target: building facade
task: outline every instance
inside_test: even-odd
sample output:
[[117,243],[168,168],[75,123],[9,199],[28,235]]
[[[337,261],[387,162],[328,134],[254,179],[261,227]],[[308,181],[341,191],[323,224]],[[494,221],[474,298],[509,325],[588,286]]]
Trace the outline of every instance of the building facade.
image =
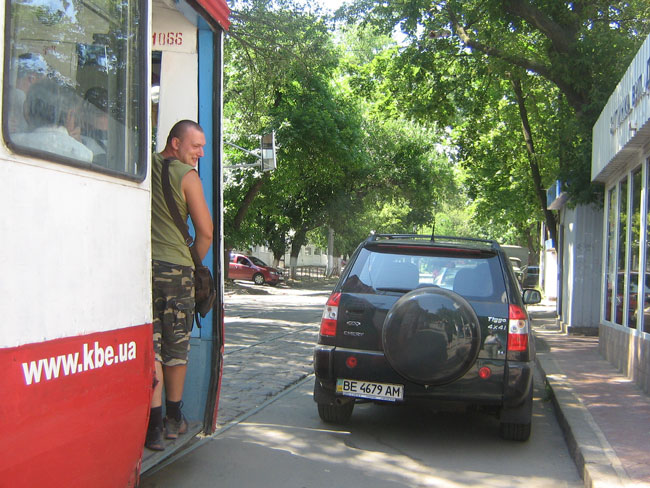
[[[569,334],[597,335],[599,328],[599,304],[602,248],[602,209],[595,205],[579,205],[573,208],[565,204],[559,209],[558,220],[558,246],[550,246],[545,251],[548,266],[547,290],[555,288],[559,320],[563,330]],[[552,270],[560,279],[555,279],[556,285],[552,287]]]
[[640,49],[608,101],[593,129],[593,144],[591,174],[593,181],[605,184],[605,196],[602,226],[602,263],[600,277],[599,317],[599,343],[602,352],[607,359],[634,380],[645,392],[650,392],[650,240],[648,234],[650,221],[650,35]]

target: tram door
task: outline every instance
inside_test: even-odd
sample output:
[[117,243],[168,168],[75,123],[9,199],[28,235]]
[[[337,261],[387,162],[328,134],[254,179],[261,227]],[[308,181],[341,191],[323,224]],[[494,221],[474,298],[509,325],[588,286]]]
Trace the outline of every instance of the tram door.
[[[216,427],[218,398],[223,350],[223,279],[221,271],[222,241],[221,208],[221,110],[220,97],[213,94],[220,93],[220,69],[222,32],[199,17],[190,20],[179,11],[170,9],[161,3],[154,2],[153,13],[151,88],[152,100],[152,151],[163,151],[170,128],[179,120],[186,119],[198,121],[206,135],[205,155],[199,162],[198,171],[215,225],[214,246],[202,262],[210,267],[218,287],[218,298],[214,311],[201,320],[200,328],[196,322],[191,335],[189,361],[183,396],[183,412],[191,425],[187,436],[167,445],[165,451],[154,453],[145,450],[143,466],[144,471],[159,462],[160,458],[170,456],[197,433],[211,434]],[[219,71],[215,77],[215,69]]]

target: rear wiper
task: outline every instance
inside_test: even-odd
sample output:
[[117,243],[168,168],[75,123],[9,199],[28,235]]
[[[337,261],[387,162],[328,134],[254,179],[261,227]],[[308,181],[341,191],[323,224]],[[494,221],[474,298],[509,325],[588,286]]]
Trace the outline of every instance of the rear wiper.
[[400,292],[408,292],[412,290],[413,289],[407,288],[399,288],[383,287],[379,287],[381,288],[376,288],[377,291],[381,291]]

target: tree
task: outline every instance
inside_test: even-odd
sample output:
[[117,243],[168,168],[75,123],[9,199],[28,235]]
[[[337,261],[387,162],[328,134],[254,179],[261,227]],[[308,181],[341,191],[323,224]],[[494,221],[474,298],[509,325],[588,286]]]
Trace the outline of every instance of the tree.
[[[325,24],[318,18],[289,2],[274,2],[252,0],[233,4],[231,29],[225,51],[224,103],[226,140],[248,148],[254,140],[249,134],[259,134],[278,128],[284,121],[273,118],[271,111],[279,104],[285,90],[300,77],[315,76],[325,76],[336,63]],[[279,230],[276,224],[269,221],[269,214],[255,208],[261,190],[272,178],[255,170],[244,170],[231,173],[224,194],[224,209],[225,245],[226,251],[235,246],[242,246],[265,242],[271,229],[277,229],[273,232],[275,249],[279,253],[279,242],[285,239],[286,229]],[[236,150],[228,150],[227,157],[230,164],[246,161],[246,156]],[[250,211],[257,212],[258,217],[267,219],[258,225],[255,219],[246,219]]]
[[[265,2],[250,2],[244,13],[235,14],[242,22],[234,44],[229,47],[230,73],[226,80],[227,124],[231,139],[246,145],[245,131],[254,129],[260,120],[276,130],[276,138],[280,143],[277,154],[279,165],[274,174],[264,177],[252,170],[234,172],[225,191],[227,245],[268,243],[277,258],[290,243],[294,260],[309,232],[318,228],[334,228],[339,236],[347,235],[346,243],[339,248],[348,250],[381,224],[385,231],[405,231],[432,221],[435,202],[453,191],[453,173],[447,159],[439,157],[437,133],[406,119],[384,120],[380,114],[374,118],[369,106],[348,87],[340,71],[333,70],[341,56],[310,20],[309,15],[294,10],[265,12]],[[268,33],[275,30],[280,38],[274,49],[280,51],[280,74],[277,66],[257,66],[268,61],[261,53],[268,53]],[[285,52],[295,48],[290,39],[303,49],[318,53],[318,60],[310,55],[292,57]],[[366,50],[373,50],[387,41],[369,37]],[[288,34],[282,22],[293,22],[294,29]],[[230,152],[229,157],[235,162],[246,156]],[[367,218],[367,214],[382,215],[383,221]],[[256,25],[262,19],[267,20],[272,27]],[[367,223],[367,228],[353,225],[361,221]],[[260,92],[259,84],[266,87],[263,96]]]
[[[527,103],[539,104],[540,86],[553,98],[548,105],[554,110],[538,125],[521,117],[526,111],[520,112],[519,126],[528,125],[524,132],[519,130],[519,143],[529,156],[525,162],[533,191],[525,194],[536,200],[550,227],[554,227],[552,215],[545,211],[539,197],[540,185],[548,184],[543,172],[552,170],[552,178],[562,180],[574,203],[591,201],[599,196],[599,189],[590,185],[591,128],[613,88],[649,29],[650,5],[642,0],[627,2],[582,1],[572,2],[559,1],[497,0],[377,2],[359,0],[345,12],[352,19],[361,18],[389,33],[398,25],[407,37],[387,65],[393,69],[373,71],[384,87],[386,109],[394,112],[406,113],[421,120],[457,127],[466,121],[484,118],[481,92],[491,94],[499,81],[522,79],[521,92],[514,83],[500,88],[503,97],[518,100],[519,109],[525,109]],[[558,150],[530,152],[532,140],[545,149],[555,144]],[[534,166],[541,160],[547,165],[536,182]],[[493,117],[495,134],[503,141],[500,122]],[[552,125],[552,139],[546,140],[548,125]],[[497,200],[497,195],[482,194],[486,199]],[[479,160],[464,160],[466,167]],[[526,91],[534,85],[536,93]]]
[[275,195],[276,215],[285,216],[294,232],[292,242],[291,257],[296,260],[300,249],[305,242],[307,231],[325,224],[330,213],[343,201],[349,201],[359,181],[363,181],[364,161],[361,151],[361,119],[354,101],[335,91],[325,80],[308,76],[285,87],[272,112],[274,119],[281,123],[276,136],[283,142],[277,157],[282,162],[265,192]]

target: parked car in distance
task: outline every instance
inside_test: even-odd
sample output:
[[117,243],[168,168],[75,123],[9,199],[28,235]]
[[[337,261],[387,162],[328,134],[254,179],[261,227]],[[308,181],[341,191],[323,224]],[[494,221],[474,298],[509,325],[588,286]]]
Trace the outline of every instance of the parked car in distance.
[[253,256],[248,256],[241,254],[231,253],[230,258],[228,274],[228,279],[251,281],[258,285],[262,285],[265,283],[274,286],[285,279],[281,270],[269,266],[260,259]]
[[531,266],[526,266],[522,269],[523,275],[523,279],[522,286],[525,288],[534,288],[539,286],[540,270],[539,266],[529,265]]
[[523,281],[523,275],[522,264],[521,259],[520,259],[516,257],[510,257],[508,258],[511,264],[516,277],[519,281],[521,284]]
[[480,239],[384,234],[371,236],[359,245],[326,303],[322,318],[318,342],[314,350],[314,397],[321,420],[331,423],[348,422],[356,401],[390,402],[396,404],[413,401],[426,402],[438,409],[459,404],[477,407],[497,415],[500,422],[499,433],[505,439],[526,441],[531,431],[535,345],[525,305],[541,302],[540,291],[532,289],[521,290],[508,259],[497,242]]

